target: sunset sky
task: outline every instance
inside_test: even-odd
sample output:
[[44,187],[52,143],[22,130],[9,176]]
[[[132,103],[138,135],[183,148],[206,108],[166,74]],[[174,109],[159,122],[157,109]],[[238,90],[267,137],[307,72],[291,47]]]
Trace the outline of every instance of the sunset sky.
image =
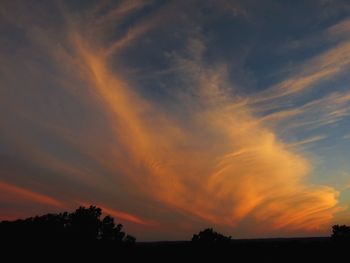
[[140,0],[109,1],[73,0],[62,1],[2,0],[0,4],[0,220],[21,218],[50,212],[71,211],[81,205],[97,205],[125,226],[125,230],[141,240],[174,240],[191,238],[192,234],[208,226],[236,238],[308,236],[329,235],[331,225],[350,223],[350,9],[349,0],[231,0],[176,0],[172,1]]

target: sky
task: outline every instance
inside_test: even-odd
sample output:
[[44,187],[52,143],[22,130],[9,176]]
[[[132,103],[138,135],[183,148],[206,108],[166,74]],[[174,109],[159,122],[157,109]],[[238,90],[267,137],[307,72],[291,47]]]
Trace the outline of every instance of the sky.
[[228,0],[178,0],[174,1],[140,0],[65,1],[3,0],[0,4],[0,220],[9,220],[52,212],[71,211],[82,205],[96,205],[112,216],[141,241],[190,239],[193,234],[207,227],[237,238],[314,236],[329,235],[332,224],[349,224],[350,186],[350,3],[346,0],[296,0],[292,1]]

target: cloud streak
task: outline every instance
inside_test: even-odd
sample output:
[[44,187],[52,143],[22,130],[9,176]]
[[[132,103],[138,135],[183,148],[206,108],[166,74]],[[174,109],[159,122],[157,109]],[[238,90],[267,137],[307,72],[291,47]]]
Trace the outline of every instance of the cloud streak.
[[290,76],[287,78],[251,98],[251,104],[262,104],[276,100],[288,100],[288,98],[295,98],[301,95],[305,95],[313,89],[319,88],[321,84],[329,82],[346,73],[350,65],[350,58],[349,56],[350,44],[347,32],[350,30],[349,18],[345,18],[334,25],[329,27],[317,35],[313,42],[325,42],[330,40],[334,41],[331,46],[314,56],[293,67],[295,69],[290,72]]
[[1,196],[1,200],[7,200],[12,199],[11,201],[12,203],[15,199],[17,202],[20,201],[29,202],[27,203],[33,202],[47,205],[62,209],[66,206],[60,201],[46,195],[39,193],[34,192],[17,186],[3,182],[0,182]]
[[279,83],[262,93],[257,95],[256,99],[251,100],[253,104],[281,98],[288,96],[302,94],[302,93],[315,87],[322,82],[329,80],[338,76],[342,73],[349,69],[350,61],[349,53],[350,49],[350,42],[344,41],[330,50],[328,50],[304,64],[300,70],[293,76]]

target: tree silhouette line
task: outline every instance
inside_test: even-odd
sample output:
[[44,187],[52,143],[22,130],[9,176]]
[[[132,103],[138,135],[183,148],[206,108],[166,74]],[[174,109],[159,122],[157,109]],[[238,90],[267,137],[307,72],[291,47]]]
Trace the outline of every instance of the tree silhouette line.
[[332,228],[332,233],[331,237],[333,240],[340,241],[350,241],[350,227],[345,225],[334,225]]
[[230,236],[226,236],[215,231],[211,228],[207,228],[197,234],[194,234],[191,241],[195,244],[200,245],[221,245],[219,246],[227,245],[231,243],[232,237]]
[[47,242],[52,241],[81,242],[92,242],[96,241],[105,242],[112,242],[120,244],[135,244],[136,238],[122,231],[123,225],[114,223],[114,218],[108,215],[102,218],[101,219],[102,211],[99,207],[91,206],[87,208],[82,206],[71,213],[65,212],[57,214],[49,214],[11,221],[0,221],[0,238],[7,241],[21,241],[25,240],[30,241],[42,241]]
[[[135,236],[129,235],[122,231],[122,224],[116,224],[113,217],[107,215],[102,218],[102,209],[92,205],[88,207],[81,206],[71,213],[66,212],[55,214],[49,214],[10,221],[0,221],[0,238],[4,241],[42,241],[47,242],[51,241],[78,242],[82,243],[87,242],[104,242],[120,244],[134,244],[136,240]],[[210,245],[221,246],[226,246],[232,243],[232,237],[221,234],[215,231],[211,228],[207,228],[192,236],[191,243],[197,246],[206,246]],[[333,225],[331,239],[340,242],[350,242],[350,227],[345,225]]]

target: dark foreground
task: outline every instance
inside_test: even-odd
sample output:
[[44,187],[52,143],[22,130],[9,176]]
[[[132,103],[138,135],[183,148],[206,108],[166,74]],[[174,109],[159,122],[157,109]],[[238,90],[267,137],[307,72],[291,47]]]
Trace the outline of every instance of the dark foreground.
[[249,240],[233,240],[228,244],[222,246],[218,245],[198,245],[194,244],[189,241],[179,242],[156,242],[146,243],[140,242],[130,245],[118,245],[111,243],[94,242],[92,243],[78,243],[74,242],[68,243],[46,242],[30,243],[16,242],[2,245],[2,257],[10,256],[12,262],[21,259],[50,262],[65,260],[71,262],[102,262],[108,260],[108,262],[134,261],[141,262],[186,262],[190,261],[195,262],[207,261],[216,262],[304,262],[307,261],[311,262],[348,262],[350,244],[342,242],[337,242],[329,238],[294,238],[292,239],[271,239]]
[[11,221],[0,221],[0,262],[122,262],[218,262],[349,262],[350,254],[350,227],[345,225],[333,225],[332,230],[332,236],[320,238],[301,238],[240,240],[225,236],[209,228],[194,234],[191,241],[167,242],[137,242],[134,236],[126,234],[123,230],[123,225],[114,223],[114,218],[107,216],[102,217],[102,210],[96,206],[80,207],[73,212],[65,212],[57,214],[49,214]]

